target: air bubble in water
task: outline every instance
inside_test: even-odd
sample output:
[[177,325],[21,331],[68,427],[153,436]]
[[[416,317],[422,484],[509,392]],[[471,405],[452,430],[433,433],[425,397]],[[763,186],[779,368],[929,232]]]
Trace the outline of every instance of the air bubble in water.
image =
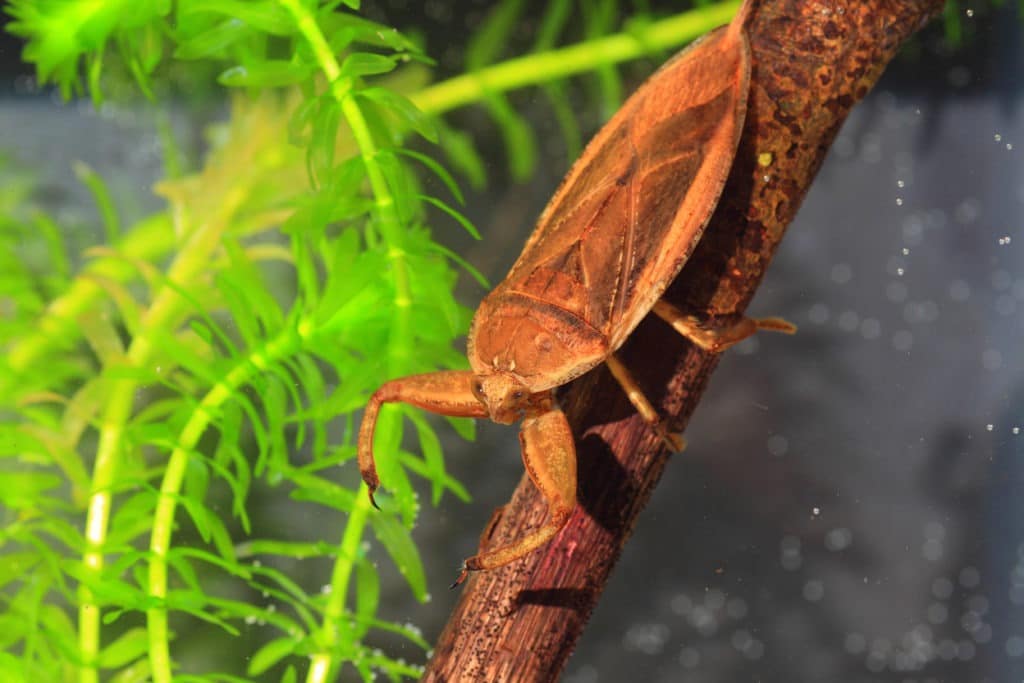
[[849,547],[852,543],[852,532],[847,528],[840,527],[831,530],[826,534],[824,543],[826,548],[831,551],[835,552],[843,550]]
[[943,599],[947,599],[951,597],[954,587],[953,583],[947,578],[942,577],[935,579],[932,583],[932,593],[936,598]]

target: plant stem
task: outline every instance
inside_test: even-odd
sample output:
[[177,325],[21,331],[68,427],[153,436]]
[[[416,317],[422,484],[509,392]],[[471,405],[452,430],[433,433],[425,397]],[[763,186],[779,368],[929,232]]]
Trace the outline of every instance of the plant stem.
[[[294,354],[303,344],[302,332],[310,327],[301,323],[287,329],[275,338],[247,355],[219,383],[212,387],[198,404],[178,437],[177,444],[167,463],[160,489],[160,496],[156,507],[150,541],[148,591],[150,595],[163,601],[167,594],[168,566],[167,559],[178,498],[191,453],[220,406],[255,375],[280,359]],[[172,673],[169,645],[167,606],[161,605],[147,610],[147,625],[151,674],[154,683],[171,683]]]
[[351,577],[362,541],[362,537],[371,509],[367,487],[364,482],[359,488],[355,497],[354,508],[349,517],[341,542],[337,560],[334,565],[331,580],[331,592],[325,607],[323,624],[320,635],[321,651],[312,656],[309,670],[307,674],[306,683],[328,683],[331,679],[333,661],[328,646],[336,641],[338,636],[338,627],[344,614],[345,602]]
[[[84,577],[79,593],[79,644],[82,663],[79,675],[79,683],[98,683],[97,659],[100,645],[100,608],[88,583],[101,582],[104,562],[103,549],[107,537],[113,492],[123,450],[122,440],[125,426],[131,414],[138,381],[133,379],[112,379],[108,401],[100,418],[99,442],[93,472],[86,522],[86,550],[83,557]],[[173,283],[190,282],[205,268],[229,220],[247,195],[247,188],[238,186],[224,198],[220,211],[198,227],[181,249],[166,276]],[[182,301],[174,287],[164,286],[142,318],[139,334],[134,339],[126,355],[126,366],[135,369],[145,368],[151,360],[154,335],[165,334],[175,318],[181,313]]]
[[485,99],[487,93],[502,92],[552,81],[593,70],[598,67],[639,58],[657,50],[671,48],[694,39],[715,27],[729,22],[740,2],[726,2],[688,11],[632,30],[577,44],[509,60],[429,86],[411,95],[410,99],[424,112],[438,114]]
[[393,321],[389,354],[391,365],[388,371],[397,372],[400,368],[399,357],[407,355],[409,309],[412,301],[410,291],[408,269],[402,245],[401,224],[392,194],[377,158],[377,148],[364,116],[353,94],[351,79],[340,77],[340,66],[314,18],[298,0],[278,0],[282,5],[291,12],[300,31],[310,46],[321,69],[328,81],[331,94],[338,103],[355,140],[366,169],[374,199],[379,228],[386,244],[396,291],[395,302],[396,317]]
[[[376,222],[386,245],[395,289],[394,314],[390,331],[388,355],[388,371],[390,375],[398,374],[404,366],[410,343],[410,311],[412,300],[400,218],[383,170],[377,160],[377,148],[365,118],[353,94],[351,79],[342,79],[340,67],[312,14],[297,0],[278,0],[291,14],[326,78],[332,95],[340,107],[359,149],[375,201]],[[331,596],[326,609],[319,639],[320,651],[312,655],[306,683],[324,683],[333,668],[330,654],[337,637],[337,626],[343,616],[348,586],[361,540],[366,527],[370,504],[365,484],[360,486],[354,509],[347,520],[339,554],[332,571]]]

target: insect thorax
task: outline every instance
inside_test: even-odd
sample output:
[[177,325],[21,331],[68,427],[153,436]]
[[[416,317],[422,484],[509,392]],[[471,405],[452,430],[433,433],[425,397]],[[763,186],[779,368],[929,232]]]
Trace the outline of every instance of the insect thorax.
[[584,373],[604,360],[608,351],[606,340],[599,332],[577,316],[559,307],[521,295],[495,292],[484,300],[474,318],[468,341],[468,352],[470,364],[477,375],[499,372],[512,374],[529,392],[540,392],[559,386]]

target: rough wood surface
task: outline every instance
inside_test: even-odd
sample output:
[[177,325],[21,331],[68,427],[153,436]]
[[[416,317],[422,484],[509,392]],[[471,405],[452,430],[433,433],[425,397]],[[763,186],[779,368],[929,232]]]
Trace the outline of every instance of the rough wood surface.
[[[754,60],[749,107],[740,147],[722,199],[697,251],[669,291],[669,299],[684,309],[726,315],[745,310],[784,231],[797,210],[850,108],[870,90],[903,41],[942,9],[943,0],[775,0],[755,9],[748,28]],[[603,589],[612,568],[669,457],[659,441],[636,415],[614,380],[603,367],[573,382],[559,397],[577,439],[579,455],[579,505],[564,530],[549,545],[504,568],[472,575],[439,640],[423,679],[430,682],[540,682],[557,680]],[[661,321],[647,319],[624,348],[622,358],[674,426],[682,427],[695,407],[717,359],[686,344]],[[491,534],[491,544],[520,537],[542,524],[546,505],[525,475]]]

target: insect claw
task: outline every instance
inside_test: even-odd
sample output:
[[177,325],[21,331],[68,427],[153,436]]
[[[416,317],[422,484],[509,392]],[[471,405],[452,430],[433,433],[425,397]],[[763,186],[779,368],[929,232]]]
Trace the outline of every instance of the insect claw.
[[461,567],[459,575],[449,588],[451,590],[453,590],[461,585],[465,581],[468,576],[469,571],[464,562]]
[[374,489],[368,489],[368,496],[370,501],[374,508],[375,508],[379,511],[381,510],[380,506],[376,503],[374,495]]
[[757,329],[761,330],[772,331],[792,335],[797,332],[797,326],[785,319],[778,317],[768,317],[766,318],[757,318],[753,319]]
[[673,452],[677,453],[682,452],[685,448],[685,441],[683,437],[676,433],[669,432],[666,430],[661,433],[661,437],[664,444]]

